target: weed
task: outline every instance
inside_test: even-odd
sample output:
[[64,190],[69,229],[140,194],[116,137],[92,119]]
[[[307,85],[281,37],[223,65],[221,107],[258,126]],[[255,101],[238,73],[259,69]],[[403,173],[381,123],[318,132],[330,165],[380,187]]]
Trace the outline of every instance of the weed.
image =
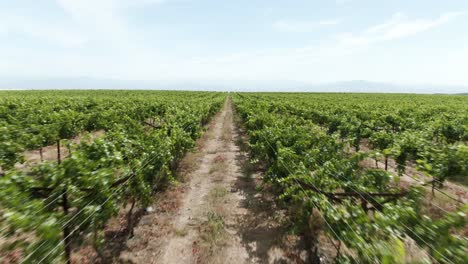
[[179,229],[175,228],[177,229],[174,229],[174,234],[177,236],[181,237],[185,237],[188,233],[187,229],[185,228]]

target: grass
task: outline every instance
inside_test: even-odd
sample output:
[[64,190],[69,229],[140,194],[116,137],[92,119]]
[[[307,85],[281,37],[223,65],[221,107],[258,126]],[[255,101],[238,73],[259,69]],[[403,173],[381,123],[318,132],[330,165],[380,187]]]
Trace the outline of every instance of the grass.
[[203,254],[203,258],[207,260],[213,256],[217,252],[227,243],[228,235],[225,226],[224,216],[216,212],[210,211],[207,215],[207,220],[202,224],[201,240],[201,245]]
[[460,204],[456,202],[442,194],[435,191],[435,195],[434,197],[429,189],[427,189],[423,199],[424,212],[430,216],[436,219],[443,217],[445,214],[444,210],[447,211],[455,211]]
[[209,174],[212,174],[221,170],[224,166],[221,164],[215,164],[211,165],[209,172]]
[[209,193],[207,197],[207,201],[210,208],[206,215],[206,221],[203,222],[200,227],[200,242],[201,252],[200,260],[204,260],[201,262],[211,262],[212,257],[226,245],[230,234],[226,231],[225,222],[226,208],[223,206],[226,200],[228,192],[226,188],[221,186],[215,186]]
[[221,139],[225,144],[226,145],[231,141],[232,131],[232,129],[230,125],[230,123],[227,119],[229,118],[225,118],[224,125],[223,123]]
[[209,192],[208,197],[208,202],[213,205],[224,202],[224,198],[227,196],[228,192],[226,188],[221,186],[216,186]]
[[222,172],[226,170],[226,166],[225,161],[226,163],[226,158],[224,155],[220,154],[215,157],[209,171],[209,174],[212,174],[216,172]]
[[233,118],[233,114],[231,111],[227,111],[224,117],[222,128],[222,131],[220,139],[224,142],[224,146],[225,148],[228,146],[232,139],[232,126],[231,126]]
[[174,234],[179,237],[184,237],[188,234],[188,230],[185,228],[179,229],[175,228],[177,229],[174,229]]
[[201,163],[200,161],[203,156],[203,152],[190,152],[185,155],[185,156],[179,164],[179,165],[177,169],[176,178],[183,181],[187,180],[186,177],[188,173],[189,172],[197,170],[200,167]]
[[468,187],[468,177],[465,175],[457,175],[459,176],[454,176],[450,177],[450,179],[449,180],[455,183],[462,185],[466,187]]

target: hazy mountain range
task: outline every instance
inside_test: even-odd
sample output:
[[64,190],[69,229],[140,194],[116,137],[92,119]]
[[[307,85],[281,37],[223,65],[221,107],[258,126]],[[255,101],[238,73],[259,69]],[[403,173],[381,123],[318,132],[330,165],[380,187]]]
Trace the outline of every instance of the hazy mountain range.
[[445,93],[449,94],[462,93],[468,93],[468,86],[437,85],[412,84],[408,85],[358,80],[319,84],[311,84],[295,81],[214,81],[210,82],[202,81],[179,81],[181,82],[127,80],[88,78],[84,77],[82,78],[63,78],[41,79],[0,79],[0,90],[9,90],[48,89],[143,89],[166,90],[194,90],[217,91],[268,91],[299,92],[364,92],[387,93]]

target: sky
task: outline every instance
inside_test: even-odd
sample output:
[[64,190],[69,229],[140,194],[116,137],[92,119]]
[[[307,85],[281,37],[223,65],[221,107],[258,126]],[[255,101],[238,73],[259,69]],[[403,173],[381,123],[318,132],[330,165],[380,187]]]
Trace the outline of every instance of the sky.
[[361,80],[385,83],[415,85],[468,86],[468,0],[391,0],[264,0],[63,0],[0,0],[0,79],[27,79],[82,78],[195,83],[239,84],[260,83],[266,84],[283,83],[319,84]]

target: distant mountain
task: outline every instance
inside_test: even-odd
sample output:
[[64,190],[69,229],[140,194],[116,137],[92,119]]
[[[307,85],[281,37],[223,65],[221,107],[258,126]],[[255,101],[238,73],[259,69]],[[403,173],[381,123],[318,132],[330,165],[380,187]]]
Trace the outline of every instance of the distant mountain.
[[355,80],[349,81],[318,84],[310,84],[291,81],[275,82],[266,82],[254,84],[246,83],[240,86],[245,90],[254,91],[258,90],[263,91],[278,91],[301,92],[344,92],[367,93],[421,93],[432,94],[436,93],[447,94],[453,94],[468,93],[468,86],[438,85],[412,84],[398,84],[379,82],[374,82],[362,80]]
[[395,93],[446,93],[452,94],[455,93],[459,93],[468,92],[468,86],[439,85],[412,84],[397,84],[377,82],[372,82],[359,80],[357,81],[339,82],[332,84],[325,85],[331,88],[340,88],[347,89],[351,92],[372,92]]
[[164,82],[154,81],[132,80],[104,79],[81,77],[76,78],[62,78],[40,79],[0,79],[0,90],[11,89],[25,90],[28,89],[140,89],[149,90],[153,89],[158,90],[227,90],[227,87],[221,87],[218,85],[198,83],[196,82]]
[[430,94],[437,93],[451,94],[456,93],[463,93],[468,91],[468,86],[433,85],[425,85],[423,84],[419,85],[411,84],[407,85],[401,84],[396,84],[380,82],[373,82],[361,80],[357,80],[353,81],[349,81],[329,83],[319,84],[303,84],[291,85],[286,90],[291,91],[330,92],[346,92],[369,93],[426,93]]
[[131,80],[105,79],[82,77],[76,78],[24,79],[0,78],[0,89],[93,89],[143,89],[166,90],[194,90],[217,91],[253,91],[264,92],[268,91],[273,92],[351,92],[374,93],[425,93],[432,94],[436,93],[449,94],[468,94],[468,86],[435,85],[413,84],[408,85],[358,80],[318,84],[314,84],[296,81],[198,81],[153,81]]

